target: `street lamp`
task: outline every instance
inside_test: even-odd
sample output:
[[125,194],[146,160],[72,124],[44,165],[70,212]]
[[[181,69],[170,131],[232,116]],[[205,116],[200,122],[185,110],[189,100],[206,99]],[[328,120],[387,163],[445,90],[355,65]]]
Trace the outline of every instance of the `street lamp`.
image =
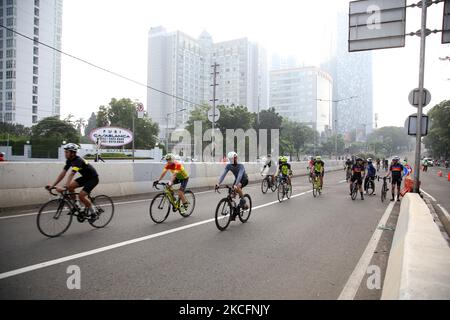
[[358,98],[358,96],[351,96],[351,97],[335,100],[320,99],[316,99],[316,101],[327,102],[331,102],[335,104],[335,123],[334,127],[335,135],[335,153],[337,158],[338,150],[337,140],[338,132],[338,119],[337,104],[341,102]]
[[169,116],[172,115],[176,114],[180,112],[185,111],[188,109],[184,108],[177,111],[171,113],[167,113],[166,118],[166,153],[169,153],[169,136],[168,132],[169,128]]

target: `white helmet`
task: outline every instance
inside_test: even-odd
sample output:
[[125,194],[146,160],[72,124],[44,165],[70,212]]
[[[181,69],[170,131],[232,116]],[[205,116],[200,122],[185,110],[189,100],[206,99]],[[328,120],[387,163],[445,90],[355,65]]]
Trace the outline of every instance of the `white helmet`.
[[64,150],[75,152],[77,152],[80,148],[77,144],[73,143],[69,143],[64,146]]
[[231,161],[238,157],[238,154],[236,152],[232,151],[228,153],[227,158]]

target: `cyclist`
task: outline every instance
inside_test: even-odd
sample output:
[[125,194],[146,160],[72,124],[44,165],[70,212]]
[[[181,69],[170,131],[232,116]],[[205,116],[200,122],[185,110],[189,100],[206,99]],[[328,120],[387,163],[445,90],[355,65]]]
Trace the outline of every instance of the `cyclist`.
[[403,175],[404,167],[400,162],[399,163],[400,159],[398,156],[395,156],[392,161],[391,165],[390,166],[388,175],[385,177],[388,177],[392,175],[392,197],[391,201],[395,201],[395,185],[397,185],[397,201],[400,201],[400,191],[402,180]]
[[347,178],[351,176],[351,172],[353,164],[353,161],[349,158],[348,157],[345,163],[346,177],[347,183],[349,179]]
[[357,181],[358,186],[361,196],[361,200],[364,200],[364,197],[362,187],[362,182],[365,176],[365,167],[363,161],[363,159],[359,157],[356,158],[356,163],[353,165],[352,170],[352,175],[350,185],[350,196],[352,193],[352,186],[355,181]]
[[[244,165],[238,162],[238,154],[235,152],[229,152],[227,156],[228,160],[229,160],[229,164],[227,164],[223,173],[219,180],[218,184],[216,184],[215,188],[218,189],[225,178],[228,172],[231,171],[235,178],[233,185],[234,190],[237,192],[240,198],[240,202],[239,205],[246,211],[249,207],[244,198],[243,188],[247,186],[249,182],[247,174]],[[233,215],[232,220],[236,219]]]
[[383,166],[384,166],[384,170],[387,171],[388,171],[389,165],[389,161],[388,159],[384,159]]
[[312,170],[313,170],[313,177],[319,177],[320,181],[320,185],[322,189],[323,188],[323,184],[324,170],[325,165],[323,161],[322,160],[321,156],[316,156]]
[[282,179],[284,179],[286,180],[288,184],[288,189],[290,185],[291,187],[291,181],[292,171],[290,163],[288,161],[288,157],[284,156],[281,156],[279,160],[279,163],[277,175],[278,176]]
[[312,156],[310,156],[310,159],[308,163],[308,169],[310,173],[310,175],[311,181],[313,178],[313,172],[312,174],[313,170],[314,162],[314,157]]
[[263,168],[261,172],[261,174],[267,168],[269,168],[268,171],[267,175],[271,177],[272,185],[275,184],[276,166],[275,161],[272,160],[272,158],[271,154],[268,154]]
[[377,158],[376,163],[376,169],[378,173],[380,171],[381,161],[379,158]]
[[[62,172],[60,173],[55,182],[51,185],[47,185],[45,189],[50,190],[56,186],[63,180],[70,168],[72,168],[71,172],[67,178],[64,187],[56,187],[56,190],[61,193],[67,190],[71,193],[74,193],[77,188],[83,187],[82,191],[79,194],[79,199],[81,203],[83,203],[86,209],[84,213],[89,213],[90,217],[89,221],[94,221],[98,219],[98,213],[89,199],[89,195],[99,182],[99,176],[95,168],[82,158],[77,155],[77,153],[80,147],[76,144],[70,143],[64,146],[66,162]],[[82,176],[74,180],[73,178],[78,173]],[[72,200],[76,200],[75,194],[71,195]]]
[[[364,182],[364,187],[366,194],[368,193],[368,189],[369,181],[375,181],[376,175],[377,172],[375,167],[373,165],[373,160],[370,158],[368,158],[367,161],[368,165],[367,166],[367,175]],[[375,195],[375,194],[376,193],[372,194]]]
[[188,205],[189,205],[185,196],[185,192],[189,179],[189,175],[184,166],[180,162],[176,161],[175,155],[171,154],[167,154],[164,158],[167,162],[159,179],[154,182],[152,186],[156,186],[164,177],[169,170],[173,174],[168,184],[169,187],[172,191],[172,186],[175,185],[180,184],[180,187],[178,191],[178,194],[182,204],[180,211],[182,214],[187,212]]

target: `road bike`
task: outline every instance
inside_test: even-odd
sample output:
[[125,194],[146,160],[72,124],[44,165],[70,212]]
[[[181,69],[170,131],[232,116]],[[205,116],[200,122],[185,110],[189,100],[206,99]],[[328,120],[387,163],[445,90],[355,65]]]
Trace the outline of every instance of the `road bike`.
[[279,202],[283,202],[284,199],[290,199],[292,195],[292,186],[290,182],[289,183],[287,177],[280,176],[277,178],[278,182],[278,198]]
[[[237,194],[234,188],[229,186],[225,186],[221,188],[225,188],[228,189],[228,196],[220,200],[216,208],[215,215],[215,219],[216,227],[221,231],[226,230],[229,225],[231,221],[235,221],[236,217],[239,217],[239,219],[242,223],[246,223],[248,221],[252,211],[252,201],[251,196],[247,194],[243,195],[246,202],[246,208],[241,207],[240,203],[236,203]],[[216,188],[215,191],[220,194],[219,188]]]
[[314,179],[312,185],[312,189],[314,198],[318,197],[322,192],[322,187],[320,179],[320,177],[316,175],[315,174]]
[[[387,180],[391,181],[391,178],[389,177],[384,177],[382,178],[383,182],[381,192],[381,200],[383,203],[386,199],[387,193],[389,190],[388,183],[387,185]],[[378,177],[378,181],[380,181],[380,178],[382,177]]]
[[[352,182],[351,191],[351,198],[352,200],[356,200],[358,193],[359,187],[358,180],[356,180]],[[361,180],[364,180],[364,177],[362,177]]]
[[267,193],[269,189],[273,192],[274,192],[277,190],[278,186],[277,182],[273,182],[272,180],[272,176],[268,175],[261,175],[264,177],[261,183],[261,190],[263,194],[265,194]]
[[377,178],[375,177],[371,178],[369,178],[365,183],[364,189],[368,195],[373,195],[375,191],[375,184],[374,180]]
[[[195,196],[193,192],[189,190],[184,191],[185,196],[187,201],[187,207],[182,204],[180,198],[174,194],[173,189],[166,183],[161,182],[154,185],[155,189],[160,190],[157,185],[163,186],[163,191],[155,196],[151,202],[149,210],[150,216],[153,221],[158,224],[162,223],[168,218],[171,208],[173,212],[178,212],[181,216],[185,218],[189,217],[192,213],[195,207],[196,201]],[[182,210],[182,206],[185,206],[186,211]]]
[[52,196],[59,196],[58,199],[50,200],[41,207],[37,216],[37,226],[39,231],[44,235],[50,238],[54,238],[60,236],[68,230],[72,222],[74,215],[80,224],[88,221],[91,226],[98,229],[106,227],[111,221],[114,215],[114,204],[111,198],[105,195],[100,195],[93,198],[88,194],[88,199],[90,200],[97,215],[93,216],[86,208],[83,210],[79,207],[76,201],[77,193],[71,193],[67,190],[60,193],[54,193],[55,187],[47,189]]

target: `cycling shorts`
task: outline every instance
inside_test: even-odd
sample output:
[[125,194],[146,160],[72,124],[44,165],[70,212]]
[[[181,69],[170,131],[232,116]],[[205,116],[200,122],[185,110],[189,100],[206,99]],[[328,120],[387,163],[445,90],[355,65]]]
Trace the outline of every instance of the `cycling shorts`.
[[[248,185],[249,181],[248,179],[244,178],[242,178],[240,183],[241,187],[242,188],[246,187]],[[237,184],[235,180],[233,184],[234,185],[236,185]]]
[[356,181],[357,181],[358,185],[362,185],[362,176],[360,175],[353,175],[351,179],[351,181],[352,183]]
[[84,188],[82,190],[87,193],[90,194],[94,188],[98,185],[99,181],[98,175],[97,177],[86,178],[82,176],[75,180],[79,186]]
[[392,180],[392,185],[398,185],[396,186],[400,187],[402,182],[402,177],[394,177],[393,175]]
[[185,191],[187,187],[189,179],[190,178],[179,180],[181,179],[176,178],[174,182],[174,185],[180,184],[180,191]]

